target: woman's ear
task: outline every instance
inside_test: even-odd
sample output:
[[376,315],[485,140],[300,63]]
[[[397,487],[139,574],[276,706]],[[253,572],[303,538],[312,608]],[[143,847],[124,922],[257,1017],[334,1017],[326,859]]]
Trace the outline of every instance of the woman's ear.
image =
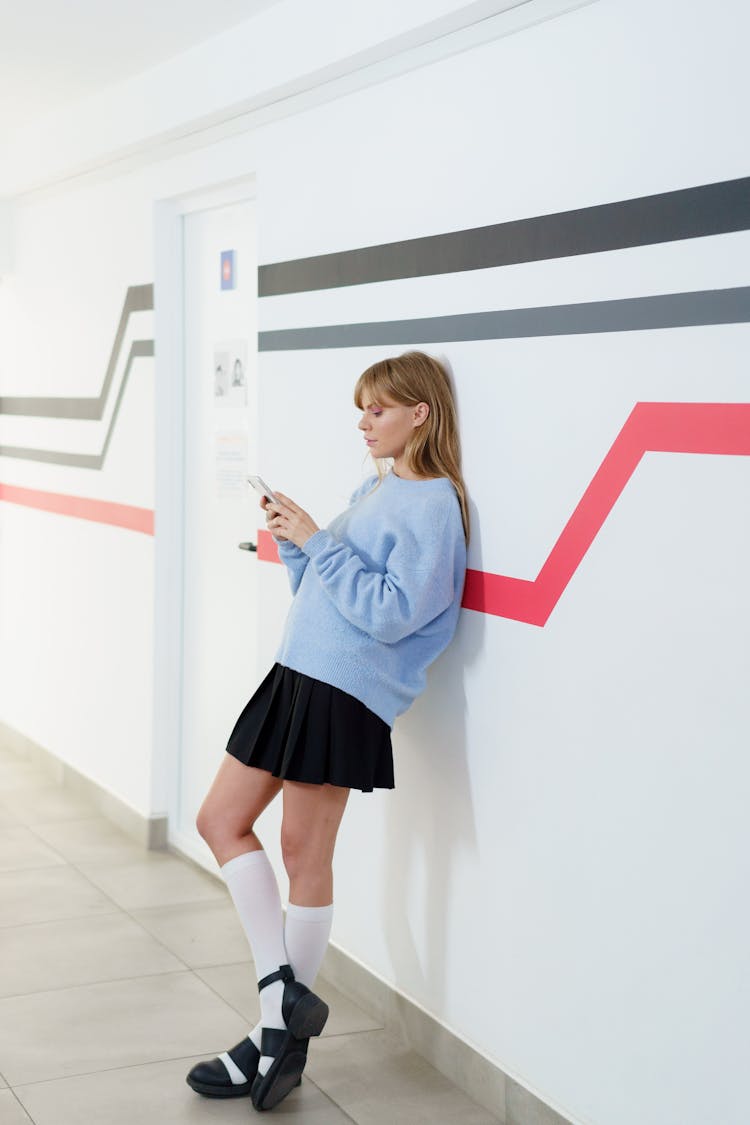
[[423,424],[429,415],[430,409],[429,404],[420,401],[414,409],[414,426]]

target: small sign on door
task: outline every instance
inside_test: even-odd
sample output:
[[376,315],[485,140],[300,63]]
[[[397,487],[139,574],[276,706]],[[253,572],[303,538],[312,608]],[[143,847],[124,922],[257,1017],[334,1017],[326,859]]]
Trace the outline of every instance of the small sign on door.
[[247,406],[247,364],[248,340],[237,340],[224,343],[215,343],[213,351],[213,398],[215,406],[243,407]]
[[221,290],[232,290],[236,288],[236,258],[235,249],[227,250],[221,252]]

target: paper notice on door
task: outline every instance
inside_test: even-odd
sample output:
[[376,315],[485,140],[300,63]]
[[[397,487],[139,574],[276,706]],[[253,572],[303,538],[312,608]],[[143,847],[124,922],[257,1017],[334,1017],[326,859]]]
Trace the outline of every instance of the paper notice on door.
[[216,430],[215,435],[216,497],[235,497],[247,495],[248,436],[246,431],[238,430]]
[[248,341],[244,339],[214,344],[213,352],[213,402],[216,407],[246,407],[248,402],[247,385]]

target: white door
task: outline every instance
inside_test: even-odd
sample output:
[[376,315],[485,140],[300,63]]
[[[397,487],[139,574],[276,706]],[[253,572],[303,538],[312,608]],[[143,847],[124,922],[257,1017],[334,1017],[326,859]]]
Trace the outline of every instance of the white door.
[[183,633],[181,731],[176,814],[170,818],[169,842],[213,870],[216,864],[195,828],[195,816],[224,754],[234,722],[257,685],[257,559],[255,553],[238,548],[241,542],[255,541],[259,521],[256,494],[245,481],[249,472],[257,472],[257,337],[256,333],[257,265],[255,203],[249,200],[184,215],[184,451]]

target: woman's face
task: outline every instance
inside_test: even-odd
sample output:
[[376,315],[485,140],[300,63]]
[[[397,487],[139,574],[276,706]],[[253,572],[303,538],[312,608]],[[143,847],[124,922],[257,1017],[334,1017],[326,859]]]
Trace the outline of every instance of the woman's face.
[[410,406],[394,403],[381,396],[378,401],[369,401],[365,400],[358,428],[362,431],[368,447],[374,457],[381,458],[399,458],[403,453],[407,442],[415,426],[422,423],[430,410],[424,402],[414,406]]

